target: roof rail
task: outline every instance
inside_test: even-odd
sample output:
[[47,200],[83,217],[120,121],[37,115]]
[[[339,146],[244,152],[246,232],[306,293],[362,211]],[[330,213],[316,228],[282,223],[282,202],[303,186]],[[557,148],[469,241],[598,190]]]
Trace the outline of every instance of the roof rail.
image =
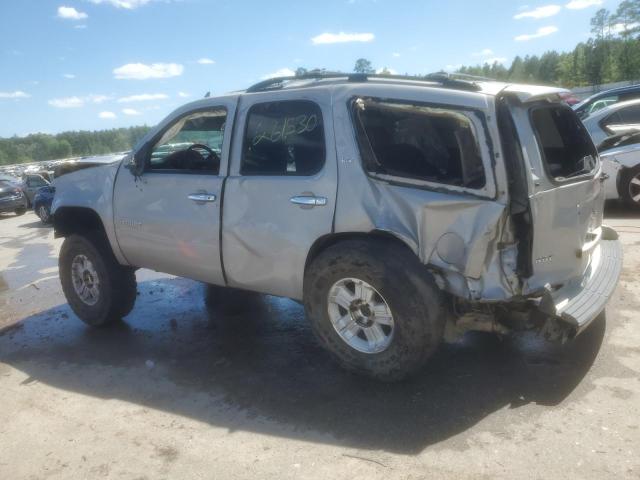
[[469,75],[457,74],[449,74],[445,72],[436,73],[425,76],[390,75],[380,74],[354,73],[332,72],[318,72],[316,73],[309,73],[297,76],[287,76],[271,78],[260,82],[247,88],[245,92],[250,93],[281,89],[285,86],[287,82],[305,80],[345,79],[350,82],[365,82],[371,79],[401,80],[425,83],[432,87],[434,83],[439,83],[442,87],[462,90],[475,91],[481,90],[476,81],[492,81],[481,77],[474,77]]

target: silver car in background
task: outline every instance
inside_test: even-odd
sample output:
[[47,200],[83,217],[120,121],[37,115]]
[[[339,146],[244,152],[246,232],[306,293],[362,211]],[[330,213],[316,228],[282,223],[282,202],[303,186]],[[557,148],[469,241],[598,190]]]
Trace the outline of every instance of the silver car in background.
[[596,145],[600,144],[610,137],[627,133],[640,131],[640,99],[617,103],[605,107],[588,116],[582,120],[593,140]]
[[623,200],[625,204],[636,209],[640,209],[640,132],[632,134],[620,135],[609,139],[599,146],[599,150],[602,164],[603,172],[607,177],[605,184],[605,194],[607,200],[619,199]]

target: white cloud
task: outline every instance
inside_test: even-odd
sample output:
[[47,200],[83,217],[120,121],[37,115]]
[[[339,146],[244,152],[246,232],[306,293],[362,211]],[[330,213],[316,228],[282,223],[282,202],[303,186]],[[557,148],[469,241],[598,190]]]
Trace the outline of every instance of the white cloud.
[[561,11],[562,7],[558,5],[548,5],[546,6],[542,6],[529,11],[525,11],[514,16],[514,19],[531,18],[536,19],[546,18],[557,15]]
[[356,42],[370,42],[375,39],[375,35],[372,33],[347,33],[343,32],[337,33],[330,33],[326,32],[312,38],[311,40],[314,45]]
[[537,30],[536,33],[530,34],[525,34],[517,36],[513,39],[516,41],[527,41],[539,38],[553,34],[558,32],[558,28],[554,26],[548,26],[546,27],[542,27]]
[[215,61],[209,58],[201,58],[197,60],[197,63],[203,65],[211,65],[216,63]]
[[145,101],[160,100],[167,99],[169,95],[163,94],[139,94],[137,95],[133,95],[119,98],[117,101],[119,103],[128,103]]
[[184,68],[182,65],[173,63],[156,63],[152,64],[133,63],[124,65],[113,70],[114,77],[117,79],[130,79],[141,80],[161,78],[168,78],[182,75]]
[[627,24],[627,25],[620,23],[616,23],[618,24],[611,25],[609,29],[610,34],[618,35],[623,33],[626,31],[630,31],[640,27],[640,23],[635,23]]
[[80,24],[78,25],[74,25],[74,27],[72,28],[79,29],[86,29],[87,27],[88,26],[84,24]]
[[392,56],[397,58],[401,56],[401,54],[397,52],[393,52],[395,53],[392,53]]
[[490,64],[488,65],[493,65],[494,63],[503,64],[507,62],[507,59],[504,57],[489,57],[491,58],[487,58],[483,59],[483,63]]
[[76,77],[76,75],[72,74],[63,74],[63,77],[67,79],[75,79]]
[[79,11],[72,7],[60,6],[57,11],[57,15],[59,18],[73,20],[82,20],[88,18],[87,14]]
[[454,65],[450,64],[448,65],[446,65],[443,70],[446,72],[454,72],[462,68],[464,66],[461,64]]
[[472,53],[472,56],[477,57],[482,57],[494,55],[494,54],[493,50],[487,48],[482,50],[481,51]]
[[110,99],[110,97],[103,95],[90,94],[86,96],[76,96],[57,98],[52,99],[48,101],[48,104],[54,107],[59,108],[78,108],[82,107],[87,103],[100,104]]
[[376,74],[382,74],[386,69],[386,74],[393,75],[397,75],[398,73],[397,71],[391,68],[383,67],[385,68],[380,68],[376,70]]
[[603,0],[573,0],[567,4],[566,3],[566,8],[575,10],[584,9],[593,6],[598,6],[603,4]]
[[19,99],[28,98],[32,95],[26,93],[22,91],[4,92],[0,91],[0,99]]
[[266,80],[267,79],[281,77],[295,76],[295,72],[292,70],[288,68],[282,68],[278,70],[269,74],[262,76],[261,78]]
[[177,93],[180,98],[187,98],[191,96],[190,94],[182,91],[181,91]]
[[142,113],[137,110],[130,108],[124,108],[123,110],[122,108],[122,113],[126,115],[133,116],[142,115],[140,114]]
[[95,4],[109,4],[117,8],[130,9],[134,9],[144,5],[150,2],[152,0],[89,0]]
[[102,119],[113,119],[117,118],[116,114],[114,112],[108,111],[101,111],[98,116]]
[[79,108],[84,106],[85,102],[82,98],[75,96],[71,96],[73,97],[56,98],[49,100],[48,103],[50,105],[57,108]]

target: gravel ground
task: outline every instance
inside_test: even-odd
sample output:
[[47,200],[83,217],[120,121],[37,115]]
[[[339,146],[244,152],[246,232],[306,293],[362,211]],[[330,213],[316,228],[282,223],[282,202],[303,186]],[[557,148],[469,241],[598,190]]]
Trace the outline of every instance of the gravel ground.
[[0,217],[0,479],[89,478],[150,479],[322,478],[339,479],[461,479],[640,478],[640,282],[640,216],[615,206],[609,209],[607,222],[619,231],[625,246],[625,267],[621,282],[606,314],[576,340],[565,347],[543,343],[532,333],[501,341],[489,335],[471,334],[456,344],[443,346],[421,376],[408,383],[385,385],[352,376],[339,370],[314,341],[299,304],[281,298],[257,296],[233,313],[205,305],[202,284],[142,270],[138,272],[139,296],[133,313],[117,328],[90,330],[66,306],[57,275],[57,255],[61,242],[32,214]]

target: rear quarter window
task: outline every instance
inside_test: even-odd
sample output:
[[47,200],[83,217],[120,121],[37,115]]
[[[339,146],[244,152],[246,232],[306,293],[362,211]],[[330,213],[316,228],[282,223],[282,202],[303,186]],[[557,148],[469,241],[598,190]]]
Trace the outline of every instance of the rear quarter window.
[[570,108],[558,105],[550,105],[531,109],[531,120],[538,144],[540,148],[545,169],[548,175],[555,180],[562,181],[570,178],[593,173],[596,167],[597,160],[597,153],[589,135],[582,123]]
[[472,189],[481,189],[486,185],[485,171],[473,123],[462,110],[451,109],[401,101],[358,98],[353,101],[352,110],[361,154],[365,168],[370,174],[396,177]]

